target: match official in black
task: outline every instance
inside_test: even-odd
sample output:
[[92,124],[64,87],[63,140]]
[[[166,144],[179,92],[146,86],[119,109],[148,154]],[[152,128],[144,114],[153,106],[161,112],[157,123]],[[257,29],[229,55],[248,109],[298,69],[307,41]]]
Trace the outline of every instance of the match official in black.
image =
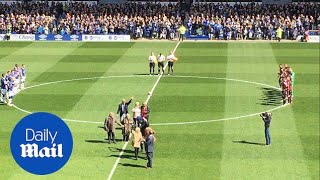
[[272,118],[272,114],[267,112],[263,112],[265,113],[261,113],[260,115],[265,124],[265,134],[266,144],[267,146],[271,145],[270,129],[270,125]]

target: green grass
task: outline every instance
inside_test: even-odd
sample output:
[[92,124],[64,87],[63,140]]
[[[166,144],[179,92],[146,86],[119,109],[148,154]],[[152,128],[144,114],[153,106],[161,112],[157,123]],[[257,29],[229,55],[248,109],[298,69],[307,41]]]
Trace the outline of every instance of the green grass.
[[[144,153],[139,154],[141,158],[136,161],[132,159],[133,155],[132,147],[128,145],[112,178],[115,179],[319,179],[319,44],[297,43],[223,43],[183,42],[178,47],[175,53],[180,59],[175,65],[175,76],[162,76],[149,102],[151,123],[155,124],[164,123],[193,122],[236,117],[255,113],[281,106],[276,90],[262,85],[229,80],[236,79],[261,83],[277,87],[278,63],[288,63],[296,73],[295,96],[293,104],[274,111],[271,127],[272,147],[258,145],[264,143],[264,126],[259,116],[216,122],[174,125],[153,126],[157,137],[153,170],[144,169],[146,162]],[[3,72],[12,68],[15,63],[26,63],[28,73],[27,86],[56,81],[92,77],[125,76],[121,77],[99,78],[45,85],[24,90],[15,97],[14,104],[26,110],[33,112],[43,111],[53,113],[63,118],[97,122],[101,124],[68,122],[74,138],[74,150],[69,162],[58,172],[45,176],[35,176],[24,171],[16,164],[11,155],[9,144],[12,130],[18,121],[27,114],[11,107],[0,106],[0,179],[107,179],[124,143],[120,141],[115,145],[108,145],[104,139],[106,134],[100,127],[105,117],[111,111],[115,111],[121,99],[135,96],[135,101],[143,102],[156,81],[158,76],[144,76],[148,71],[147,58],[151,51],[166,54],[175,48],[176,42],[87,43],[36,43],[0,42],[0,71]],[[117,139],[121,138],[120,130],[117,130]],[[200,76],[210,78],[196,78]],[[238,143],[244,141],[251,143]]]

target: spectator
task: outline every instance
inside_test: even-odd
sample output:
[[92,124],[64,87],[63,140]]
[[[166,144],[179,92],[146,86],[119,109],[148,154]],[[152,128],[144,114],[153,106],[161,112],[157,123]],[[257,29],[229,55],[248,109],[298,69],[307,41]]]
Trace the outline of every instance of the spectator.
[[175,4],[139,3],[132,2],[121,4],[88,4],[80,2],[72,2],[66,3],[54,2],[28,2],[0,3],[0,34],[6,34],[6,27],[10,24],[12,33],[27,34],[107,34],[129,34],[133,38],[161,38],[170,39],[177,38],[178,25],[186,25],[187,29],[186,35],[191,35],[202,34],[213,39],[269,39],[276,38],[275,32],[277,27],[281,26],[284,31],[283,38],[288,39],[293,39],[299,35],[303,35],[305,31],[318,29],[320,22],[320,13],[316,10],[320,9],[320,3],[302,2],[280,5],[252,3],[236,3],[233,5],[226,3],[197,3],[191,6],[186,12],[187,16],[186,23],[182,21],[179,2]]

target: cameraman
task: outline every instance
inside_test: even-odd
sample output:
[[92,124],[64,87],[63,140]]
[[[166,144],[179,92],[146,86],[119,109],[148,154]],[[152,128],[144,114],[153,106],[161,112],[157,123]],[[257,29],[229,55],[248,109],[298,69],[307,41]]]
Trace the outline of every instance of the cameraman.
[[267,112],[263,112],[265,113],[261,113],[260,115],[265,124],[265,132],[266,144],[267,146],[271,145],[270,130],[270,125],[272,118],[272,114]]

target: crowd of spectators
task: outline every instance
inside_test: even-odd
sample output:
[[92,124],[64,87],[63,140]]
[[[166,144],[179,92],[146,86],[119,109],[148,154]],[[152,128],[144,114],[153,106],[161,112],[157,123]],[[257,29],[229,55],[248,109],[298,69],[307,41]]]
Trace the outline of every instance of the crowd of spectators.
[[213,39],[272,39],[275,35],[275,30],[280,26],[283,30],[283,38],[290,39],[294,39],[299,35],[308,30],[319,28],[320,20],[320,3],[298,3],[282,5],[270,5],[250,3],[249,4],[239,3],[232,5],[227,3],[219,4],[210,3],[206,4],[195,4],[187,11],[181,10],[179,3],[163,5],[156,3],[147,3],[103,4],[88,4],[80,2],[72,2],[68,4],[56,2],[29,2],[25,3],[0,4],[0,34],[5,34],[9,29],[12,33],[23,34],[117,34],[129,34],[133,38],[160,38],[169,39],[176,38],[178,34],[177,30],[182,24],[186,26],[188,36],[203,36]]

